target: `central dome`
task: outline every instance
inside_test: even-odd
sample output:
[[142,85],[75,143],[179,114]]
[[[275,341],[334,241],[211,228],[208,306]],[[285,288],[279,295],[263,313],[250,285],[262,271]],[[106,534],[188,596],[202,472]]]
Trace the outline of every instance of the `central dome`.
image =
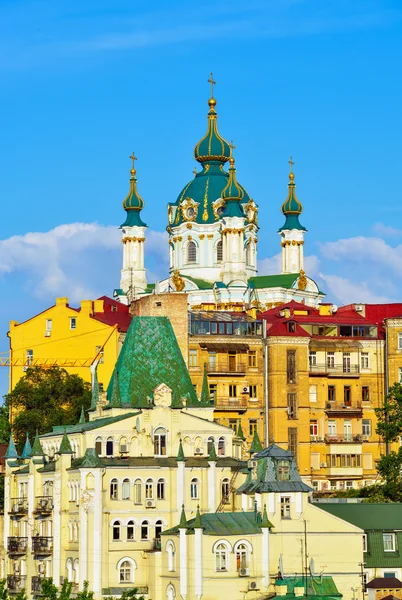
[[208,102],[210,109],[208,115],[208,124],[207,131],[204,137],[199,141],[194,150],[194,155],[197,161],[201,163],[213,160],[224,163],[228,161],[230,157],[230,144],[219,134],[217,126],[217,114],[215,110],[216,100],[212,97]]

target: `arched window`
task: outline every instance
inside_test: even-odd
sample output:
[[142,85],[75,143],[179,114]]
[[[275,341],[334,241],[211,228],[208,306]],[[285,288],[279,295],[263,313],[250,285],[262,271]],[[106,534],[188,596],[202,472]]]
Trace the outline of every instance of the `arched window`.
[[135,538],[135,526],[134,521],[130,520],[127,524],[127,540],[129,541],[133,541]]
[[148,478],[145,484],[145,498],[146,500],[153,499],[154,495],[154,491],[153,480]]
[[190,495],[191,499],[199,499],[200,487],[200,482],[197,478],[193,478],[191,481],[190,488]]
[[166,546],[166,550],[168,558],[168,570],[173,573],[176,569],[175,550],[175,548],[174,543],[170,540],[169,540]]
[[118,498],[118,480],[116,479],[112,479],[110,483],[110,499],[115,500],[119,499]]
[[46,481],[43,486],[43,495],[47,497],[52,497],[53,495],[53,482],[51,481]]
[[244,544],[242,543],[237,546],[236,551],[236,567],[238,572],[243,569],[248,569],[249,567],[249,551],[248,547]]
[[187,263],[196,263],[197,261],[197,247],[194,241],[189,241],[187,245]]
[[167,436],[165,428],[157,428],[154,433],[154,454],[158,456],[166,456],[166,448]]
[[225,439],[224,437],[220,437],[218,441],[218,455],[220,456],[224,456],[225,454]]
[[102,456],[102,439],[101,437],[97,437],[95,441],[95,447],[96,453],[100,456]]
[[113,541],[120,541],[121,537],[121,525],[120,521],[114,521],[112,529],[113,529],[112,533],[112,537]]
[[211,453],[212,447],[213,446],[215,441],[213,437],[211,436],[210,436],[207,441],[207,454],[209,455]]
[[215,563],[216,571],[228,571],[228,549],[223,543],[219,543],[215,550]]
[[223,249],[222,240],[220,240],[216,245],[216,262],[222,262],[223,258]]
[[222,502],[227,505],[230,501],[230,482],[229,478],[224,478],[221,482],[221,494]]
[[106,456],[113,456],[113,451],[114,445],[113,440],[112,438],[108,438],[106,444]]
[[126,478],[126,479],[123,480],[122,485],[122,500],[129,500],[130,498],[130,480]]
[[246,257],[246,265],[251,266],[252,264],[252,246],[250,240],[246,245],[245,251]]
[[78,541],[78,524],[77,522],[73,522],[73,540],[74,542]]
[[147,521],[143,521],[141,524],[141,540],[148,540],[149,538],[149,522]]
[[119,441],[119,449],[120,453],[125,454],[129,453],[128,452],[128,446],[127,439],[126,437],[122,437]]
[[160,538],[163,527],[163,524],[161,520],[157,520],[155,523],[155,538],[160,541]]
[[75,559],[73,565],[73,582],[77,584],[79,583],[79,560],[77,559]]
[[122,583],[132,583],[134,580],[134,570],[132,561],[125,559],[119,563],[119,582]]
[[70,558],[68,558],[66,562],[67,580],[69,582],[73,582],[73,560]]
[[157,483],[157,499],[160,500],[164,500],[165,498],[165,480],[163,479],[159,479]]
[[73,540],[73,525],[70,521],[68,524],[69,538],[69,542],[72,542]]
[[134,503],[137,504],[141,504],[141,497],[142,487],[142,483],[140,479],[136,479],[134,483]]
[[175,588],[172,583],[169,583],[166,589],[166,596],[167,600],[175,600],[176,596],[176,593]]

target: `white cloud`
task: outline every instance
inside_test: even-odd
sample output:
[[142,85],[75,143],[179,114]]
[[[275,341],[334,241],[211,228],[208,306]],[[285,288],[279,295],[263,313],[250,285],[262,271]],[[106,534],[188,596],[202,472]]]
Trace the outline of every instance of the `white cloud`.
[[377,294],[371,289],[369,289],[369,284],[365,281],[353,282],[346,278],[335,275],[327,275],[320,273],[320,279],[324,281],[329,293],[328,295],[331,300],[335,299],[342,304],[357,303],[386,303],[393,301],[385,295]]
[[386,225],[380,222],[376,223],[373,227],[373,231],[380,236],[386,237],[398,237],[402,236],[402,230]]

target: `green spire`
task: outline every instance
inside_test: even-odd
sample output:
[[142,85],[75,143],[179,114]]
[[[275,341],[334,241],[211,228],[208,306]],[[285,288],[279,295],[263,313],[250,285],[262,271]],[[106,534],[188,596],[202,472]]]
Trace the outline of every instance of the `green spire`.
[[255,430],[252,442],[250,449],[250,454],[258,453],[259,452],[263,450],[263,447],[259,438],[257,430]]
[[97,374],[97,368],[94,370],[93,377],[92,393],[91,400],[91,405],[90,410],[96,410],[99,399],[100,392],[99,388],[99,384]]
[[293,162],[291,157],[289,161],[290,167],[288,190],[288,196],[281,208],[282,213],[286,216],[286,223],[277,231],[296,229],[306,231],[306,228],[301,225],[299,221],[299,216],[303,210],[303,206],[298,199],[295,191],[294,174],[292,171]]
[[38,432],[36,429],[36,433],[34,441],[32,448],[32,456],[44,456],[44,453],[41,444]]
[[113,379],[113,383],[111,399],[109,406],[115,408],[119,408],[122,406],[121,403],[120,390],[117,370],[114,371]]
[[261,528],[268,528],[272,526],[272,525],[269,521],[267,514],[266,504],[264,504],[263,516],[262,517]]
[[80,466],[83,467],[100,467],[102,466],[102,462],[97,453],[95,448],[87,448],[81,464]]
[[137,160],[133,152],[130,157],[132,160],[132,168],[130,172],[130,190],[123,202],[123,207],[127,214],[126,220],[120,227],[129,226],[138,226],[146,227],[146,225],[141,218],[140,213],[144,206],[144,202],[137,190],[137,185],[136,170],[133,163]]
[[217,459],[217,457],[215,448],[215,444],[216,443],[212,442],[211,449],[209,455],[209,460],[212,461],[216,461]]
[[81,424],[85,423],[85,413],[84,406],[82,406],[81,411],[79,422],[79,424]]
[[183,503],[182,508],[181,515],[179,525],[179,529],[187,528],[187,521],[185,513],[184,505]]
[[204,364],[204,369],[202,385],[202,389],[201,393],[200,404],[204,406],[210,406],[211,404],[209,390],[208,378],[207,371],[207,366],[205,362]]
[[223,216],[230,217],[245,217],[241,204],[244,196],[244,190],[238,183],[236,179],[236,169],[234,165],[234,158],[230,157],[229,178],[226,187],[222,190],[221,198],[225,201],[226,205],[224,211]]
[[200,512],[199,505],[197,505],[197,510],[195,519],[193,524],[193,528],[196,529],[201,529],[202,527],[201,517]]
[[180,438],[179,447],[177,458],[177,462],[184,462],[186,459],[184,453],[182,444],[182,440]]
[[65,429],[58,453],[58,454],[62,455],[63,454],[74,454],[74,453],[71,447],[67,433]]
[[237,432],[236,437],[244,441],[246,439],[243,433],[241,422],[239,419],[239,423]]
[[32,448],[29,440],[29,436],[27,432],[26,437],[26,439],[22,454],[22,458],[24,458],[26,459],[31,457],[32,455]]
[[18,459],[19,457],[14,441],[12,433],[10,435],[9,443],[5,456],[6,459]]

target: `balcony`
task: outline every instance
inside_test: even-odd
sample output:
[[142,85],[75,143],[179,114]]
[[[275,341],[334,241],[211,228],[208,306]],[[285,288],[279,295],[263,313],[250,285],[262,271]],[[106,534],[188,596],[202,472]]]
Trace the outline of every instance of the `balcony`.
[[15,575],[7,575],[7,587],[9,594],[17,594],[25,590],[26,584],[26,575],[13,574]]
[[42,593],[42,583],[46,577],[42,576],[33,576],[31,579],[31,593],[34,595],[41,595]]
[[52,512],[53,508],[53,498],[50,496],[39,496],[41,497],[36,497],[36,506],[34,512],[37,514],[48,514]]
[[244,376],[246,372],[246,363],[239,363],[223,362],[213,361],[206,363],[207,374],[224,375],[226,374],[234,376]]
[[34,554],[43,556],[52,554],[53,550],[53,537],[34,536],[32,539],[32,551]]
[[10,509],[9,514],[17,517],[26,515],[28,512],[28,500],[25,498],[11,498],[10,501]]
[[363,439],[363,436],[359,434],[338,434],[336,435],[325,435],[325,443],[329,444],[334,443],[334,444],[345,443],[362,443]]
[[348,403],[342,403],[328,402],[326,405],[325,412],[329,415],[334,415],[336,414],[344,416],[360,416],[362,413],[362,406],[360,400],[353,405]]
[[222,397],[218,396],[215,401],[215,410],[220,411],[234,411],[245,412],[248,407],[248,403],[246,399],[240,398],[236,398]]
[[7,550],[10,556],[16,556],[25,554],[27,549],[27,545],[28,537],[8,537]]
[[331,377],[354,378],[358,378],[360,375],[360,370],[359,365],[355,364],[349,365],[339,365],[317,364],[309,364],[309,371],[311,375],[324,376]]

